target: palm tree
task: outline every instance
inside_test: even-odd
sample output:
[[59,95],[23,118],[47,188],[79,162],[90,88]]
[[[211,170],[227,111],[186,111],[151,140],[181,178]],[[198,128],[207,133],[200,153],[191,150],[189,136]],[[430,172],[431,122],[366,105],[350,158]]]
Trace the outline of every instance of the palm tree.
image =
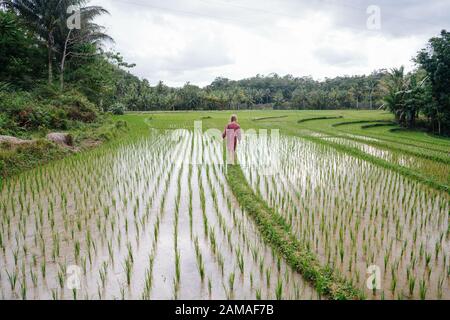
[[404,112],[403,114],[404,104],[404,92],[406,88],[406,80],[404,70],[404,65],[399,68],[393,68],[385,77],[382,82],[382,88],[385,93],[384,102],[388,109],[394,114],[396,119],[399,123],[403,123]]
[[396,120],[401,126],[414,127],[417,116],[421,106],[425,103],[423,94],[425,82],[427,78],[425,75],[418,72],[405,75],[403,65],[400,69],[394,68],[391,71],[382,82],[382,87],[386,94],[384,98],[386,105],[395,116]]
[[100,46],[101,42],[106,41],[113,41],[112,38],[103,32],[105,28],[93,22],[96,17],[104,14],[108,14],[108,11],[99,6],[80,7],[87,1],[72,0],[71,3],[77,3],[80,8],[79,14],[80,16],[80,29],[68,28],[66,23],[60,24],[55,32],[55,49],[60,56],[60,85],[61,91],[64,87],[64,74],[66,62],[69,57],[80,57],[92,55],[91,53],[84,53],[79,50],[81,45],[91,45],[96,48]]
[[[92,22],[94,18],[108,11],[98,6],[86,6],[87,0],[5,0],[4,4],[18,12],[29,26],[45,43],[47,47],[48,57],[48,81],[50,85],[53,81],[53,61],[55,56],[55,52],[59,49],[62,55],[61,48],[68,47],[70,40],[72,33],[77,34],[76,39],[94,43],[99,40],[103,39],[105,35],[101,31],[101,27]],[[70,31],[66,23],[68,16],[67,10],[71,5],[80,8],[80,16],[82,23],[82,29],[75,31]]]
[[54,39],[54,31],[59,23],[60,15],[58,14],[63,9],[64,1],[56,0],[5,0],[5,5],[14,9],[21,15],[32,30],[46,43],[48,55],[48,80],[50,84],[53,79],[53,61]]

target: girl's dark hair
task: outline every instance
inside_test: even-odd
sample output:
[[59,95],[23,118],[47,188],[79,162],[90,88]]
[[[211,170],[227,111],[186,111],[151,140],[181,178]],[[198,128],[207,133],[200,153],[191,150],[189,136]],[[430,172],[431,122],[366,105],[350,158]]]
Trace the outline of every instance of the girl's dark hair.
[[237,116],[233,114],[230,119],[231,122],[237,122]]

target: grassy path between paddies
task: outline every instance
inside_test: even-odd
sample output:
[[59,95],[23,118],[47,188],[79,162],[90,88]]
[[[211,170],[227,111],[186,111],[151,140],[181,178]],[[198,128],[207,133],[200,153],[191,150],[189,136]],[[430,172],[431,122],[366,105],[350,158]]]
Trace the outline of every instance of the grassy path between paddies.
[[296,270],[303,275],[303,277],[314,285],[319,294],[335,300],[349,300],[364,299],[364,294],[343,279],[337,276],[331,268],[321,266],[314,254],[306,249],[292,234],[289,226],[286,222],[283,217],[270,208],[262,198],[253,192],[246,179],[239,165],[229,165],[227,168],[227,178],[229,185],[243,210],[244,210],[253,217],[261,232],[264,239],[283,255],[288,263]]
[[[391,139],[382,138],[382,137],[374,135],[358,133],[353,133],[341,130],[333,132],[327,130],[311,129],[315,132],[325,134],[332,136],[341,137],[346,139],[363,143],[384,149],[398,152],[403,154],[426,159],[446,164],[450,164],[450,159],[443,149],[426,147],[402,141],[395,141]],[[363,137],[373,138],[379,141],[363,139]],[[421,151],[412,150],[413,147]]]

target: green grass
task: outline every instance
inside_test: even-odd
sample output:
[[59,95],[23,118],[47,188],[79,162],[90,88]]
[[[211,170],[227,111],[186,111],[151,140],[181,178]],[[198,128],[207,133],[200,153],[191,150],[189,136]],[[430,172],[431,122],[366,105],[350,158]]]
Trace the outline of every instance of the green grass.
[[323,120],[338,119],[343,118],[343,116],[323,116],[321,117],[315,117],[302,119],[298,120],[298,123],[303,123],[311,121]]
[[279,116],[271,116],[255,118],[252,120],[257,121],[261,121],[265,120],[278,119],[286,118],[289,116],[287,115],[281,115]]
[[395,124],[395,123],[389,120],[356,120],[354,121],[346,121],[335,123],[331,126],[334,127],[350,125],[358,124],[362,124],[361,128],[365,124]]

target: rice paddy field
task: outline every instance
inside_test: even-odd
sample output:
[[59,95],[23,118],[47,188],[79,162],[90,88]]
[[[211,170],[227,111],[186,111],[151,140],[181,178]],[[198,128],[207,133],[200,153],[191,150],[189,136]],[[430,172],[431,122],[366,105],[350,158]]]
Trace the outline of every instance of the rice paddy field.
[[[213,129],[223,130],[232,112],[136,113],[116,117],[129,123],[129,133],[94,150],[72,156],[6,179],[0,184],[0,299],[350,299],[450,299],[450,230],[449,223],[450,139],[431,136],[424,132],[410,132],[396,127],[390,114],[382,111],[243,111],[237,113],[244,135],[238,149],[238,165],[231,168],[224,162],[223,143]],[[267,129],[269,136],[261,139],[261,131]],[[272,129],[279,130],[279,136],[270,136]]]

